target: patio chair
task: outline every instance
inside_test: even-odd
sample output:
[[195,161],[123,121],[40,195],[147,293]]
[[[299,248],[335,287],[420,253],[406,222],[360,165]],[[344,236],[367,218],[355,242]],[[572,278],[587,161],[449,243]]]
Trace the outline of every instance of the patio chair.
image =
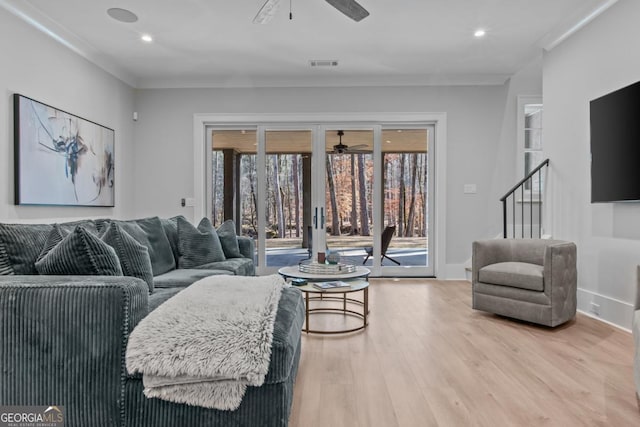
[[[385,257],[386,258],[391,261],[398,265],[402,265],[398,261],[386,255],[387,250],[394,234],[396,228],[395,224],[390,226],[386,226],[382,234],[381,239],[381,263]],[[367,255],[363,262],[363,266],[365,264],[369,257],[373,255],[373,247],[366,247],[365,250]]]

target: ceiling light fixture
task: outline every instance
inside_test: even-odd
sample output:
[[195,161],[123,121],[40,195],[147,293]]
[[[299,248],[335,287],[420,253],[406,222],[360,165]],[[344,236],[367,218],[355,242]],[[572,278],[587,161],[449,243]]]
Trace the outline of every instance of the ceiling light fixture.
[[280,4],[280,0],[266,0],[265,2],[254,18],[252,23],[259,24],[264,24],[270,21],[276,13],[278,8]]
[[132,12],[126,9],[118,8],[111,8],[107,10],[107,14],[114,19],[121,22],[128,23],[132,23],[138,21],[138,17]]
[[151,43],[153,40],[152,36],[148,34],[145,34],[141,35],[141,40],[147,43]]
[[486,35],[486,31],[483,29],[479,29],[475,31],[474,35],[476,38],[480,38]]

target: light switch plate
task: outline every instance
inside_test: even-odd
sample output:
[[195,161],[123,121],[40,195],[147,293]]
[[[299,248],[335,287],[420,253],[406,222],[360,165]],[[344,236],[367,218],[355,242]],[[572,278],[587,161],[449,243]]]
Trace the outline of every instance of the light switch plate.
[[464,193],[467,194],[476,194],[477,192],[477,188],[476,184],[464,184]]

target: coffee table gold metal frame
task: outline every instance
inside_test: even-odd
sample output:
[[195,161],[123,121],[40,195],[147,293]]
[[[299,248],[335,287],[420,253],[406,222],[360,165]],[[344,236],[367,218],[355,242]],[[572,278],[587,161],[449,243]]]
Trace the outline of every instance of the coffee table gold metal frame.
[[[311,283],[297,287],[305,294],[305,326],[302,330],[307,333],[328,334],[337,334],[354,332],[365,329],[368,325],[368,316],[369,312],[368,293],[369,284],[368,279],[370,272],[367,268],[358,266],[355,272],[344,274],[331,274],[323,275],[299,272],[298,267],[284,267],[279,270],[279,274],[286,278],[303,278],[311,282],[342,280],[350,284],[350,288],[342,288],[327,290],[316,289]],[[357,317],[363,320],[362,325],[353,328],[336,330],[325,330],[311,329],[309,325],[309,316],[315,313],[335,313]],[[310,307],[311,301],[335,301],[342,302],[342,308],[326,307]],[[347,297],[348,293],[363,291],[363,300]],[[362,312],[351,309],[351,305],[362,306]]]

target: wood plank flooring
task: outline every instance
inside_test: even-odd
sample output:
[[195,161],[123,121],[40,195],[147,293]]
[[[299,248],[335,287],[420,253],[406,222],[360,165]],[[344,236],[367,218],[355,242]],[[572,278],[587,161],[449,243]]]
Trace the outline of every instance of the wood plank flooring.
[[[631,334],[580,314],[566,325],[552,329],[476,311],[471,308],[471,284],[465,281],[444,281],[421,279],[372,279],[370,289],[370,324],[364,331],[338,336],[303,334],[301,360],[295,388],[290,427],[484,426],[640,426],[640,413],[637,407],[633,377],[633,340]],[[309,322],[335,322],[345,322],[340,314],[313,316]]]

